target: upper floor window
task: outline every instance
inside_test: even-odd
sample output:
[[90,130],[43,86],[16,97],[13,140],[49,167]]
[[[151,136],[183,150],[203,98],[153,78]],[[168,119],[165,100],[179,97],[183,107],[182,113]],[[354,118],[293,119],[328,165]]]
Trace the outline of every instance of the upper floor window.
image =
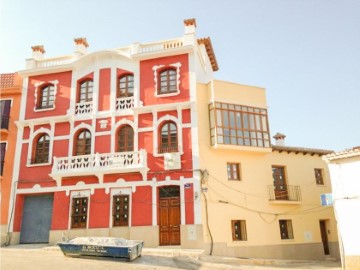
[[166,69],[160,72],[159,75],[158,93],[159,95],[164,94],[174,93],[177,92],[177,74],[176,69],[170,68],[171,69]]
[[39,96],[38,100],[37,109],[44,109],[53,108],[54,104],[55,96],[55,89],[54,85],[46,85],[39,89]]
[[75,155],[87,155],[91,154],[91,134],[89,130],[85,129],[83,130],[81,130],[77,135],[76,140],[76,144]]
[[132,97],[134,93],[134,76],[132,75],[126,75],[121,77],[120,76],[118,83],[118,96],[119,98]]
[[266,109],[231,104],[216,102],[209,105],[210,119],[210,129],[211,145],[220,144],[249,146],[262,147],[270,147],[270,139],[268,127],[267,113]]
[[323,170],[318,168],[315,168],[314,170],[316,182],[317,185],[324,185],[323,174]]
[[134,151],[134,132],[132,127],[128,125],[125,125],[119,128],[117,145],[118,147],[117,148],[119,152],[120,152]]
[[93,81],[91,80],[87,80],[80,83],[79,93],[78,100],[79,103],[89,102],[92,101],[93,95]]
[[34,163],[48,163],[49,161],[49,151],[50,139],[48,135],[46,134],[42,134],[44,135],[40,135],[36,141],[34,157]]
[[227,163],[227,170],[228,180],[240,180],[240,164],[238,163]]
[[0,117],[1,125],[0,123],[1,129],[8,129],[9,125],[10,113],[11,104],[11,100],[1,100],[0,103],[0,107],[1,119]]
[[175,123],[171,121],[168,121],[163,124],[160,128],[160,136],[159,149],[159,153],[173,152],[177,152],[178,150],[178,138],[177,127]]
[[0,162],[0,174],[2,177],[3,173],[3,170],[5,158],[6,147],[6,143],[2,143],[4,142],[0,143],[0,159],[1,157]]

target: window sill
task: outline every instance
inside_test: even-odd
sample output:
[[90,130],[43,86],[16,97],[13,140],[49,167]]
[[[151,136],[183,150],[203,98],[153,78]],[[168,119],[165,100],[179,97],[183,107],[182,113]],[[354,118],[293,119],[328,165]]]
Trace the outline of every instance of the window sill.
[[164,94],[159,94],[156,90],[155,95],[155,96],[159,98],[164,97],[176,96],[180,94],[180,91],[178,90],[176,91]]
[[34,112],[39,112],[50,111],[55,109],[55,105],[54,107],[48,108],[34,108]]
[[180,155],[180,156],[184,154],[185,153],[181,152],[177,151],[178,152],[170,152],[158,153],[154,153],[153,156],[156,157],[163,157],[166,155],[164,154],[169,154],[169,153],[173,154]]
[[28,167],[34,167],[47,166],[52,165],[51,162],[46,162],[48,163],[29,163],[25,165]]

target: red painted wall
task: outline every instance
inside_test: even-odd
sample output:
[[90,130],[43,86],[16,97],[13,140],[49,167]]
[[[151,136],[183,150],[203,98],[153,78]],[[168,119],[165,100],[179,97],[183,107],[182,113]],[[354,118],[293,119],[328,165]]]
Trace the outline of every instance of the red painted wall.
[[138,187],[136,188],[136,192],[132,194],[132,225],[135,226],[151,226],[152,224],[152,191],[151,187],[147,186],[143,186],[145,187]]
[[60,192],[55,192],[54,195],[53,212],[51,229],[54,230],[66,230],[68,229],[69,219],[69,212],[71,211],[70,206],[70,196],[66,196],[65,190]]
[[[188,55],[184,54],[180,55],[159,58],[143,61],[140,62],[140,71],[141,75],[140,82],[140,98],[143,102],[144,106],[159,104],[172,103],[183,102],[189,100],[189,78]],[[155,92],[155,87],[154,74],[153,67],[160,65],[168,66],[177,62],[181,62],[180,73],[180,94],[175,96],[157,98],[154,94]]]
[[21,226],[23,211],[24,200],[24,196],[22,195],[17,195],[16,198],[16,200],[14,212],[14,216],[13,231],[16,232],[20,232],[21,230]]
[[[41,75],[29,77],[28,90],[27,95],[26,106],[25,119],[28,119],[46,117],[64,115],[66,115],[66,112],[69,108],[70,100],[71,78],[71,71],[66,72]],[[55,102],[55,108],[52,110],[48,110],[44,111],[34,112],[35,105],[35,83],[46,82],[55,81],[53,80],[58,80],[56,97]]]
[[109,222],[110,220],[110,194],[106,194],[104,189],[97,189],[91,197],[90,199],[89,224],[89,228],[106,228],[110,226]]
[[110,68],[105,68],[107,69],[101,69],[99,73],[100,78],[99,79],[99,91],[98,110],[101,111],[105,111],[110,109],[110,94],[111,72]]
[[192,185],[191,183],[189,188],[185,188],[185,223],[188,224],[194,224],[194,198],[193,183]]

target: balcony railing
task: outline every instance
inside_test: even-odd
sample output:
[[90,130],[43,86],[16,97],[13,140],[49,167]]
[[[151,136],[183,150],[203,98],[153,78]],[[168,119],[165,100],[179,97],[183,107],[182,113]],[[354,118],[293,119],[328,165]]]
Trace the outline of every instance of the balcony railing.
[[105,174],[139,172],[144,176],[147,170],[147,154],[145,150],[139,150],[141,151],[112,153],[102,154],[96,154],[77,156],[58,158],[54,157],[54,164],[53,164],[51,176],[58,181],[63,177],[69,177],[83,175],[93,175],[102,176]]
[[77,103],[75,109],[75,115],[79,116],[80,115],[91,114],[92,112],[93,106],[93,102],[91,101],[87,102],[85,102]]
[[300,186],[290,185],[269,185],[268,188],[269,200],[272,201],[288,201],[297,202],[301,201],[301,191]]
[[117,98],[116,101],[116,111],[120,111],[124,110],[131,109],[134,107],[134,97],[124,97],[122,98]]

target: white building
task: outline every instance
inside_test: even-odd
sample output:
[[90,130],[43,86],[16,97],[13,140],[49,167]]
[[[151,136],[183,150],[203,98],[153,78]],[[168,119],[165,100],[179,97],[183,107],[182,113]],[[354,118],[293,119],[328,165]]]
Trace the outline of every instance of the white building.
[[329,169],[332,186],[333,198],[333,205],[338,225],[338,229],[340,248],[342,255],[342,265],[347,270],[351,270],[360,269],[360,220],[359,216],[360,212],[360,147],[354,147],[354,148],[324,156],[324,160],[328,162]]

